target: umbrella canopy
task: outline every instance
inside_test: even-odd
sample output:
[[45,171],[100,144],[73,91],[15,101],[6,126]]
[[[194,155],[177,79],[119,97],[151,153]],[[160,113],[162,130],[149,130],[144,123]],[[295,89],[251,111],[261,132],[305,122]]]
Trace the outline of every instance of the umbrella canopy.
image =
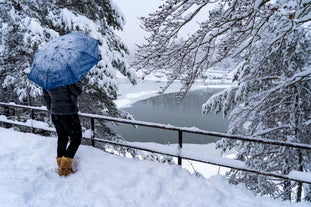
[[75,83],[79,81],[99,60],[99,50],[98,45],[99,41],[95,39],[78,32],[71,32],[71,33],[61,36],[52,40],[46,44],[38,51],[36,53],[28,79],[36,83],[40,86],[46,89],[50,89]]

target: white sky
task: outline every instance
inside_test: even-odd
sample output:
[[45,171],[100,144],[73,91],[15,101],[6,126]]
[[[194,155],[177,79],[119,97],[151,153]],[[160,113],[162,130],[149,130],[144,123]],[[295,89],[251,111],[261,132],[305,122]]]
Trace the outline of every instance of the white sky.
[[123,14],[126,20],[126,25],[125,23],[124,31],[120,33],[118,33],[121,38],[126,42],[129,48],[133,49],[135,46],[135,44],[141,43],[144,41],[144,37],[146,34],[144,30],[140,28],[140,22],[138,18],[143,16],[147,16],[148,14],[149,13],[155,11],[162,2],[161,0],[113,0],[113,1],[119,8],[119,9]]

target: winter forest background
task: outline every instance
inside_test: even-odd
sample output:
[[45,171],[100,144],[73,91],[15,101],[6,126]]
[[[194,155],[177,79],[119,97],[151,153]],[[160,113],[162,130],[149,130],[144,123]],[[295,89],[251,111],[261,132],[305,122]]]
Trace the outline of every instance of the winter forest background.
[[[135,70],[143,71],[147,75],[155,71],[160,71],[167,76],[168,81],[162,92],[177,80],[182,83],[178,99],[183,98],[196,80],[205,78],[208,71],[215,68],[228,69],[234,72],[233,86],[211,97],[203,106],[203,113],[222,113],[230,119],[228,133],[306,144],[311,144],[311,30],[311,0],[301,0],[185,0],[163,1],[163,5],[146,17],[141,17],[143,27],[149,34],[145,43],[137,47],[135,57],[128,61],[129,49],[116,33],[123,29],[124,19],[114,1],[106,0],[54,0],[50,1],[40,0],[0,0],[1,29],[0,50],[0,101],[36,106],[42,106],[41,89],[27,79],[34,54],[40,46],[54,37],[73,31],[80,31],[99,40],[102,60],[87,75],[83,80],[84,88],[84,96],[80,101],[81,111],[131,119],[131,115],[115,106],[113,100],[117,98],[118,85],[117,80],[117,70],[133,84],[137,81]],[[311,172],[311,153],[306,150],[301,150],[257,144],[247,142],[222,140],[216,144],[224,151],[233,149],[237,151],[236,159],[244,161],[250,168],[287,175],[292,170]],[[250,189],[260,195],[267,195],[285,200],[311,200],[311,186],[236,170],[231,170],[228,174],[229,181],[234,184],[243,183]],[[97,133],[112,139],[121,139],[103,123],[97,123],[103,127]]]

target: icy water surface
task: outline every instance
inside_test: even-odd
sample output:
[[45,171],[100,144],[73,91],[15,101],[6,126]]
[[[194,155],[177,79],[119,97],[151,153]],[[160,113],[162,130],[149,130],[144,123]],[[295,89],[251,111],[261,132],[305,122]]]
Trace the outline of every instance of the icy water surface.
[[[227,119],[223,118],[221,114],[213,115],[215,114],[203,115],[201,113],[202,104],[212,95],[220,91],[222,89],[206,89],[200,90],[190,91],[180,104],[178,103],[175,97],[176,93],[170,93],[152,97],[147,99],[136,102],[130,107],[122,109],[132,114],[136,120],[143,121],[147,121],[184,127],[194,127],[205,130],[221,132],[225,132],[227,128],[228,123]],[[112,128],[125,138],[127,141],[138,142],[155,142],[165,144],[178,142],[178,132],[172,131],[167,131],[139,126],[136,129],[131,125],[120,124],[119,126],[113,126]],[[184,136],[184,142],[191,143],[199,143],[197,144],[214,142],[219,139],[200,135],[195,135],[186,133]]]

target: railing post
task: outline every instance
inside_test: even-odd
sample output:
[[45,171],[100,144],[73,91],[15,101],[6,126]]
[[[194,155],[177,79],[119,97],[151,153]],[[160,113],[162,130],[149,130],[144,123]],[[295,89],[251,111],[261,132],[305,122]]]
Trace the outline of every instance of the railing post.
[[95,139],[94,141],[95,133],[95,125],[94,118],[91,118],[91,141],[93,148],[95,145]]
[[[183,137],[182,136],[182,131],[180,130],[178,130],[178,139],[179,147],[178,145],[179,149],[180,151],[182,148]],[[178,158],[178,165],[182,166],[182,159],[179,155]]]
[[[4,109],[4,117],[5,115],[8,119],[10,116],[10,107],[9,106],[5,106]],[[4,127],[7,128],[13,127],[12,126],[12,125],[7,123],[4,123]]]
[[34,133],[35,131],[33,125],[33,121],[35,118],[34,111],[35,110],[31,109],[31,124],[32,122],[31,127],[31,133]]

